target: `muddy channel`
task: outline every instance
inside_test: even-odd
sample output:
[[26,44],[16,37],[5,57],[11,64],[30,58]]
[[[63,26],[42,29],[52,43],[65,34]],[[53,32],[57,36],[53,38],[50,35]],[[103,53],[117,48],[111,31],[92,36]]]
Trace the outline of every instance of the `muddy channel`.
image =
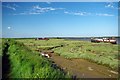
[[93,63],[83,59],[67,59],[54,53],[53,52],[51,59],[53,61],[60,67],[63,69],[64,69],[64,71],[68,72],[73,75],[77,77],[78,78],[117,78],[118,76],[118,72],[112,70],[107,67],[100,65],[99,65],[95,63]]

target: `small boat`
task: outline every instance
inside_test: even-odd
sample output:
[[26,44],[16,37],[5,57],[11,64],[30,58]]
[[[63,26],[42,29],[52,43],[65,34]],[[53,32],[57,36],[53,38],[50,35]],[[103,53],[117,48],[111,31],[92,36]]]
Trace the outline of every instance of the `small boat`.
[[95,43],[103,42],[103,39],[95,38],[91,38],[91,42],[97,42]]
[[117,40],[115,39],[105,38],[101,39],[97,38],[91,38],[91,42],[95,42],[98,43],[102,42],[107,43],[117,44]]

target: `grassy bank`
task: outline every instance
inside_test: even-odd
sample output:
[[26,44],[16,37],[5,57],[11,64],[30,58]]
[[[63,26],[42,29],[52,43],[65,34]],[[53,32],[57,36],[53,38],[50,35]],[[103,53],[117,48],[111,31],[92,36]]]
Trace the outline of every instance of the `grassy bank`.
[[[43,50],[52,50],[56,53],[61,56],[64,56],[66,58],[80,58],[85,59],[89,61],[94,62],[98,64],[106,66],[111,68],[112,69],[117,70],[118,68],[118,57],[120,53],[118,55],[118,48],[120,45],[115,45],[108,43],[93,43],[85,41],[74,41],[70,40],[58,39],[52,39],[45,41],[47,40],[42,40],[26,39],[22,39],[20,40],[16,40],[25,44],[24,45],[28,46],[27,47],[33,51],[38,50],[42,51]],[[62,46],[60,47],[55,47],[57,46]]]
[[0,56],[2,56],[2,39],[0,37]]
[[[23,43],[20,43],[13,40],[9,40],[11,41],[2,41],[8,44],[9,45],[8,52],[6,54],[10,56],[8,57],[10,61],[10,73],[5,77],[14,78],[51,78],[51,80],[56,79],[54,80],[61,78],[70,78],[70,76],[59,69],[60,68],[54,67],[52,66],[52,62],[45,58],[42,58],[44,57],[37,55],[39,54],[32,51],[25,46],[24,45]],[[2,45],[5,46],[7,45]],[[2,63],[5,64],[7,63]]]

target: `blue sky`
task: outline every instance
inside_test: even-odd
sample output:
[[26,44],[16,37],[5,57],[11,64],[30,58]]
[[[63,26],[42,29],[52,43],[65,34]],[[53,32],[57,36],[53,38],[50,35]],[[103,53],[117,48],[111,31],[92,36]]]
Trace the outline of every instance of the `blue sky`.
[[119,10],[117,2],[3,2],[2,5],[2,37],[76,37],[103,36],[117,36],[118,34],[118,10]]

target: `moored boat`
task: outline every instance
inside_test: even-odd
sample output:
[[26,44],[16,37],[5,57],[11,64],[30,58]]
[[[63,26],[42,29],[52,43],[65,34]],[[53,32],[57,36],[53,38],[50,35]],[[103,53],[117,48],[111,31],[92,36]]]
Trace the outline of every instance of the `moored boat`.
[[108,43],[117,44],[117,40],[113,38],[114,39],[106,38],[101,39],[99,38],[91,38],[91,42],[96,42],[97,43],[101,42]]

